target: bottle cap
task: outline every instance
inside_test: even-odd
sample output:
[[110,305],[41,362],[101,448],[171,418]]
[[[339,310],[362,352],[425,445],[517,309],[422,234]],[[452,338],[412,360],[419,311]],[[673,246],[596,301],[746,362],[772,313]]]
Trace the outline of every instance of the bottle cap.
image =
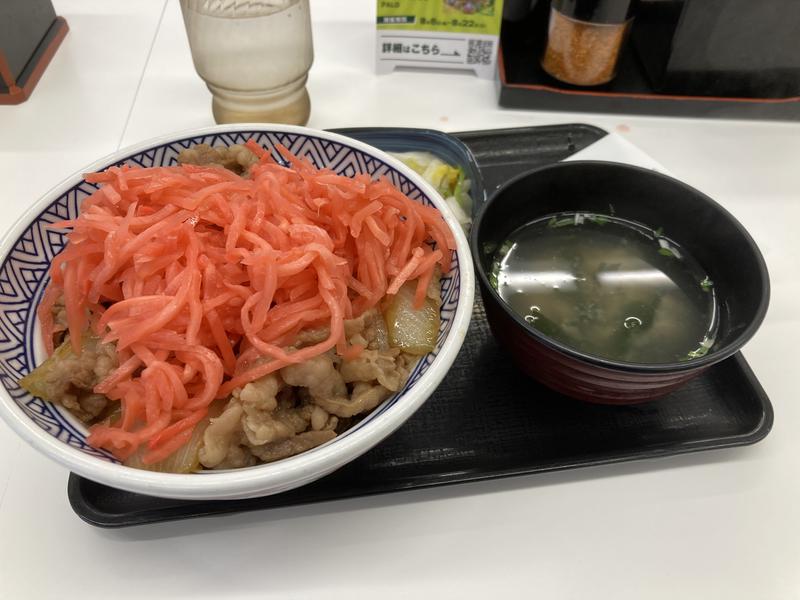
[[571,18],[592,23],[615,24],[624,23],[633,16],[635,0],[552,0],[552,8],[564,15]]

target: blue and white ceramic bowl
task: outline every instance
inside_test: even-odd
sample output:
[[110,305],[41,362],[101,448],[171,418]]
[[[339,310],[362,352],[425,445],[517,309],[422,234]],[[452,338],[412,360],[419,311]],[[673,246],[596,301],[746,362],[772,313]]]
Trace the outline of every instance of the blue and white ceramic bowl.
[[340,174],[350,176],[365,172],[373,177],[386,176],[412,199],[441,209],[458,245],[451,271],[442,278],[442,323],[435,350],[421,360],[402,390],[384,402],[357,425],[326,444],[302,454],[273,463],[240,470],[187,475],[153,473],[122,466],[109,455],[86,444],[86,428],[64,410],[31,395],[20,388],[17,381],[44,359],[35,310],[46,284],[51,260],[64,247],[64,234],[48,225],[77,215],[81,200],[97,188],[84,180],[78,172],[38,200],[7,233],[0,246],[0,414],[15,431],[37,449],[81,476],[113,487],[156,496],[187,499],[237,499],[271,494],[294,488],[324,476],[369,450],[403,424],[428,398],[446,375],[464,340],[473,307],[474,275],[469,248],[460,226],[432,187],[403,164],[373,147],[336,134],[292,126],[261,124],[215,126],[162,137],[116,152],[87,167],[83,172],[92,172],[125,163],[149,167],[175,164],[179,151],[199,142],[214,145],[241,143],[250,138],[267,147],[280,142],[297,155],[310,159],[317,167],[327,167]]

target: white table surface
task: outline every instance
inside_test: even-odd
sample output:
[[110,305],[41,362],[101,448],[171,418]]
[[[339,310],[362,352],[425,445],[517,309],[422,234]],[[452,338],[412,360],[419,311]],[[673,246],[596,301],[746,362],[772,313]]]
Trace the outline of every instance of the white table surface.
[[[392,598],[537,597],[541,598],[800,599],[800,404],[797,393],[800,283],[797,233],[800,215],[800,124],[617,116],[505,110],[497,106],[495,84],[468,75],[401,72],[379,77],[373,73],[375,0],[315,0],[312,5],[316,59],[309,78],[313,128],[378,125],[431,127],[450,131],[583,121],[623,134],[677,176],[714,197],[744,223],[763,251],[773,280],[770,313],[744,353],[775,406],[775,424],[768,438],[755,446],[649,461],[113,531],[99,530],[82,523],[69,507],[66,494],[67,472],[22,443],[0,422],[0,598]],[[55,0],[56,9],[72,28],[28,103],[0,107],[0,229],[5,230],[30,203],[68,174],[119,147],[175,130],[212,124],[209,93],[193,70],[177,0]]]

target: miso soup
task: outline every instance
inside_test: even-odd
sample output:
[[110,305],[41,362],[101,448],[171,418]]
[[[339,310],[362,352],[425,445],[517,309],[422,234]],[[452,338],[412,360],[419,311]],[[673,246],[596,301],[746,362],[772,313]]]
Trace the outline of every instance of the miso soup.
[[697,262],[675,243],[649,227],[613,216],[573,212],[547,216],[524,225],[513,232],[495,255],[490,275],[491,282],[505,302],[531,326],[547,336],[583,353],[624,362],[654,364],[689,360],[705,355],[713,343],[718,323],[718,313],[713,283]]

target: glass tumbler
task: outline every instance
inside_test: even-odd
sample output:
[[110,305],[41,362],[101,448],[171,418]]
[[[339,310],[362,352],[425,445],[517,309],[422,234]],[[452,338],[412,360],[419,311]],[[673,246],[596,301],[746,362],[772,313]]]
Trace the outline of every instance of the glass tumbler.
[[307,75],[313,61],[313,48],[308,0],[180,0],[181,7],[195,69],[212,93],[212,109],[216,123],[251,122],[271,122],[304,125],[309,120],[310,102],[306,87]]

